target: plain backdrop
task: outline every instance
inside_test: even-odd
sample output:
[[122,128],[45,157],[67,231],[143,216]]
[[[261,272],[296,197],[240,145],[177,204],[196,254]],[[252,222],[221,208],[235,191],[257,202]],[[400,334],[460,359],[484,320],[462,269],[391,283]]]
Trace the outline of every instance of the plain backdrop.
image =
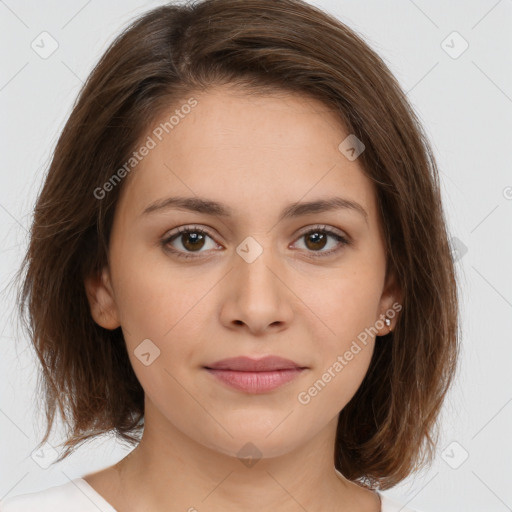
[[[512,352],[512,177],[510,151],[512,144],[512,0],[489,1],[363,0],[318,1],[314,4],[330,12],[357,31],[385,61],[399,81],[428,133],[439,165],[444,203],[457,263],[461,300],[462,351],[458,376],[442,411],[442,438],[432,467],[385,493],[423,512],[455,510],[497,512],[512,510],[512,379],[511,374]],[[16,330],[13,289],[9,284],[23,257],[35,201],[57,140],[83,81],[116,35],[136,16],[164,2],[135,0],[97,1],[42,1],[0,0],[0,68],[1,142],[0,199],[0,434],[0,498],[48,488],[114,463],[131,450],[108,435],[86,444],[62,463],[44,469],[31,455],[43,432],[43,417],[35,393],[38,367],[24,335]],[[59,45],[46,59],[31,47],[40,36]],[[51,444],[62,441],[57,430]]]

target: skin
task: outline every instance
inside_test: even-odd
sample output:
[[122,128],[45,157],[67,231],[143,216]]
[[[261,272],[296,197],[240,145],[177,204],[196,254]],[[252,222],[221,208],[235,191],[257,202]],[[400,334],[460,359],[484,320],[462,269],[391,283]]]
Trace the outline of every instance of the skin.
[[[350,161],[337,148],[347,135],[338,119],[321,102],[291,93],[255,95],[225,85],[194,95],[199,102],[139,164],[125,181],[113,223],[108,266],[99,277],[90,277],[85,283],[94,321],[109,330],[122,326],[132,366],[145,392],[145,430],[141,444],[116,465],[86,476],[85,480],[120,512],[136,511],[318,511],[325,510],[377,512],[380,508],[378,495],[335,474],[333,455],[338,414],[354,395],[367,372],[376,339],[371,335],[366,346],[305,406],[296,397],[313,385],[350,347],[359,334],[377,322],[398,298],[393,274],[386,278],[386,253],[373,185],[363,172],[358,160]],[[203,366],[221,359],[242,355],[257,357],[275,354],[309,367],[294,380],[273,391],[258,395],[236,391],[211,376]],[[198,196],[224,203],[234,210],[230,219],[171,208],[144,216],[140,213],[154,201],[177,195],[191,197]],[[336,195],[358,202],[367,211],[367,218],[348,208],[277,221],[280,211],[291,202],[326,198]],[[168,244],[178,251],[192,253],[192,259],[178,258],[159,244],[181,226],[208,230],[203,244],[191,245],[189,237],[181,235]],[[323,245],[304,235],[305,230],[324,225],[353,241],[344,247],[331,235]],[[133,352],[147,338],[160,349],[160,356],[146,367]],[[250,235],[264,251],[249,264],[235,249]],[[259,449],[259,459],[250,467],[242,463],[237,453],[249,441]],[[378,335],[387,335],[395,320],[378,330]],[[166,121],[176,108],[175,104],[161,119]],[[337,252],[322,257],[317,255],[338,248]]]

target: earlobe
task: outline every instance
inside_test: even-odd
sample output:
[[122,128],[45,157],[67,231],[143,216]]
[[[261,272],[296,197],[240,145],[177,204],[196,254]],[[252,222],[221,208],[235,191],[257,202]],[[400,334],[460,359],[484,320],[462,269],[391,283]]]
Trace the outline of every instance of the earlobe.
[[85,289],[89,304],[92,317],[97,324],[106,329],[112,330],[118,328],[120,324],[114,295],[110,281],[109,270],[105,267],[102,271],[101,275],[88,276],[84,281]]
[[378,330],[377,336],[382,336],[386,335],[393,331],[396,324],[398,313],[402,308],[401,301],[402,301],[400,288],[394,272],[390,272],[387,277],[384,289],[381,296],[380,307],[380,315],[376,322],[376,327]]

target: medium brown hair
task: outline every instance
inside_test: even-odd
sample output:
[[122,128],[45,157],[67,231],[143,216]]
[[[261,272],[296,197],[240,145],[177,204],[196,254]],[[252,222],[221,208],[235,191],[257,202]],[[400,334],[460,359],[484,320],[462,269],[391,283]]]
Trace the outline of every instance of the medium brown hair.
[[209,0],[178,5],[163,5],[140,16],[115,39],[85,82],[55,148],[49,169],[35,208],[28,249],[20,271],[26,271],[17,302],[42,368],[40,383],[48,428],[40,446],[48,439],[57,408],[68,426],[66,449],[58,461],[68,456],[81,442],[111,431],[130,445],[139,442],[144,423],[144,392],[131,366],[121,329],[107,330],[93,322],[84,286],[85,277],[99,274],[108,263],[109,238],[115,209],[124,179],[99,201],[92,192],[108,181],[130,157],[151,124],[170,105],[194,91],[206,91],[215,85],[233,84],[245,87],[250,94],[270,90],[293,92],[322,101],[366,147],[358,160],[375,187],[388,255],[386,271],[395,273],[400,288],[402,309],[392,332],[378,339],[364,382],[339,415],[334,455],[334,466],[347,478],[365,485],[387,489],[432,460],[437,439],[441,406],[455,374],[458,349],[458,296],[454,267],[440,196],[438,172],[429,142],[403,91],[381,58],[363,40],[339,20],[302,0]]

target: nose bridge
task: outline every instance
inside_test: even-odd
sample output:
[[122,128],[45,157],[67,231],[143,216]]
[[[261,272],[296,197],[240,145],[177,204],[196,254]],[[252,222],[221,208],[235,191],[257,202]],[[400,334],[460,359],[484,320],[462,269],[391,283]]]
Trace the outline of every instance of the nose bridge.
[[264,247],[262,237],[258,237],[261,242],[251,236],[247,236],[239,245],[236,250],[238,259],[236,261],[236,272],[242,286],[248,287],[248,291],[253,292],[267,291],[272,293],[276,292],[275,274],[278,267],[276,255],[274,254],[269,241],[271,237],[267,235]]
[[268,325],[289,320],[290,308],[286,296],[286,287],[283,283],[284,279],[277,277],[281,271],[282,267],[279,263],[278,259],[270,247],[270,235],[266,239],[265,248],[255,237],[247,237],[236,249],[232,287],[231,321],[243,321],[252,330],[265,329]]

